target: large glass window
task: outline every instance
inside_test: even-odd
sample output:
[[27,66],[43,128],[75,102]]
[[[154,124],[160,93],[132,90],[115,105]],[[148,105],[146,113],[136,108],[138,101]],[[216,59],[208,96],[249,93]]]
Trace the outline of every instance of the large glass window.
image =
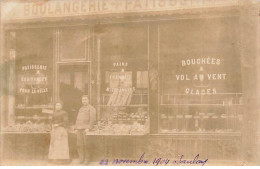
[[52,99],[53,93],[52,89],[53,85],[52,83],[53,67],[53,43],[52,30],[44,30],[34,29],[32,30],[17,31],[16,34],[16,77],[17,91],[16,89],[17,96],[16,103],[18,107],[44,106],[52,104]]
[[159,116],[160,128],[160,132],[164,133],[171,132],[210,131],[238,131],[241,123],[242,89],[240,63],[240,59],[238,47],[238,21],[235,17],[231,19],[203,19],[175,21],[160,24],[160,91],[161,95],[160,102],[160,112]]
[[[98,74],[98,112],[99,120],[111,122],[115,125],[122,125],[122,131],[110,131],[113,132],[125,132],[129,134],[131,132],[138,132],[143,127],[148,125],[148,120],[149,116],[148,111],[148,55],[148,26],[144,24],[133,24],[135,25],[121,24],[123,25],[106,26],[103,28],[107,31],[100,35],[100,40],[99,44],[100,48],[99,63],[100,71]],[[139,132],[145,132],[143,130]]]
[[50,29],[27,29],[25,30],[19,30],[12,33],[15,40],[15,48],[14,50],[16,54],[15,61],[16,92],[15,103],[15,115],[14,113],[15,125],[13,126],[9,126],[11,131],[24,132],[42,132],[50,129],[48,125],[49,121],[49,117],[53,107],[53,31]]

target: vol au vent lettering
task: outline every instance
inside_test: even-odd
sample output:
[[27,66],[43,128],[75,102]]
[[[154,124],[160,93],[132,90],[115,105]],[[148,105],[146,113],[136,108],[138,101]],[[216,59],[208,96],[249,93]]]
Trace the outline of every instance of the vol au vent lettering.
[[[174,75],[176,80],[178,83],[183,82],[187,82],[185,86],[189,85],[185,89],[184,93],[190,95],[208,95],[217,94],[217,90],[215,86],[214,87],[214,82],[219,81],[225,81],[228,77],[227,73],[222,70],[221,71],[220,65],[222,64],[222,60],[218,58],[210,57],[206,57],[208,58],[201,58],[189,59],[181,60],[181,68],[185,73],[179,73]],[[192,68],[192,71],[188,71],[189,73],[186,72],[188,68]],[[208,71],[210,68],[210,74]],[[211,71],[214,70],[213,72]]]

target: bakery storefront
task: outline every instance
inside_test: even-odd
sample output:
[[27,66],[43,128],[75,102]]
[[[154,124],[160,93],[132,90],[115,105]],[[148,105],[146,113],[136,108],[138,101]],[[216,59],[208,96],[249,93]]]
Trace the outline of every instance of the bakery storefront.
[[[214,165],[219,161],[224,161],[241,164],[241,161],[252,162],[256,156],[257,138],[253,130],[259,117],[257,103],[257,86],[255,86],[257,69],[257,47],[251,44],[258,44],[257,35],[257,24],[248,20],[259,19],[247,11],[255,8],[254,4],[244,4],[237,0],[218,1],[148,0],[129,0],[61,1],[31,2],[7,2],[2,4],[3,11],[3,47],[4,77],[1,117],[2,158],[8,160],[24,160],[47,161],[50,125],[54,103],[60,99],[64,104],[64,110],[68,112],[70,125],[74,125],[81,102],[81,95],[88,95],[92,104],[97,110],[97,122],[93,129],[86,134],[92,162],[98,162],[103,159],[125,158],[138,159],[145,151],[145,158],[152,159],[157,157],[179,159],[180,154],[192,160],[198,153],[201,159],[208,158]],[[77,158],[75,135],[71,129],[69,136],[71,157]],[[249,24],[254,33],[244,26]]]

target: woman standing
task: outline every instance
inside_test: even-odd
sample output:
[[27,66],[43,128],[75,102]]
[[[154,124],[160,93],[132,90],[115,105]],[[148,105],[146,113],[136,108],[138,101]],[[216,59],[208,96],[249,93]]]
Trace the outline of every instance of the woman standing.
[[63,111],[62,108],[62,104],[61,102],[57,102],[55,105],[55,110],[53,115],[52,124],[52,129],[50,134],[51,136],[49,151],[48,159],[52,161],[54,163],[68,163],[70,159],[69,154],[68,134],[67,130],[66,129],[68,122],[68,116],[67,112]]

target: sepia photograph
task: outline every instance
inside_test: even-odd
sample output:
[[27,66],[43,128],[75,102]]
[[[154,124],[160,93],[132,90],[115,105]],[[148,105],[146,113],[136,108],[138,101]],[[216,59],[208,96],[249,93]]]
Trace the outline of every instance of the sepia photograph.
[[260,0],[0,0],[0,7],[0,120],[0,166],[260,166]]

